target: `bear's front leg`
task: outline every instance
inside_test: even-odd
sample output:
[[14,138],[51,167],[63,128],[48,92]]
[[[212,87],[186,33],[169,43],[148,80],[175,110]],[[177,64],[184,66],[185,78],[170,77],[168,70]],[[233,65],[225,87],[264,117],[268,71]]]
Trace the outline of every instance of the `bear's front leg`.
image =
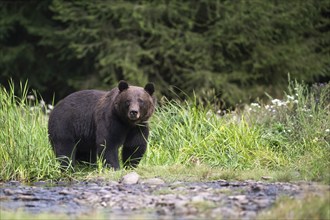
[[120,144],[121,146],[124,141],[124,137],[126,136],[124,129],[120,129],[120,126],[115,124],[113,121],[113,125],[117,125],[110,129],[106,129],[106,127],[100,126],[98,128],[96,134],[97,153],[98,157],[102,159],[102,160],[105,159],[105,165],[114,168],[116,171],[120,168],[118,156],[118,151]]
[[147,146],[147,140],[149,135],[149,131],[147,123],[143,125],[140,125],[135,127],[130,130],[127,136],[123,146],[122,153],[122,157],[123,163],[125,167],[131,167],[135,168],[139,163],[143,156],[146,150]]
[[97,151],[98,157],[102,159],[102,160],[105,159],[105,166],[106,166],[110,167],[116,170],[119,170],[120,166],[119,164],[118,153],[118,146],[112,146],[103,142],[103,144],[99,144],[97,148]]

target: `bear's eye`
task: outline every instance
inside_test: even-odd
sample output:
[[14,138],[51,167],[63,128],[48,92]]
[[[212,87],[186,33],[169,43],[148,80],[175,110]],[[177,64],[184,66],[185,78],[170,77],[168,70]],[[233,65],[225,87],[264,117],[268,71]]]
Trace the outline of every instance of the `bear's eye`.
[[128,107],[130,104],[130,100],[126,100],[125,103],[126,106]]
[[142,105],[144,104],[144,101],[142,99],[138,99],[139,104]]

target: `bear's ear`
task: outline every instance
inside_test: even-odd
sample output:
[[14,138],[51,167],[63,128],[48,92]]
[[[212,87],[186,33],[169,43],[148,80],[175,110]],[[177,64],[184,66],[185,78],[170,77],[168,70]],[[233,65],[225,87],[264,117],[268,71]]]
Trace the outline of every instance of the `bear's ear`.
[[127,82],[123,80],[121,80],[118,85],[118,88],[120,91],[121,92],[124,90],[128,89],[129,86]]
[[144,88],[146,92],[147,92],[152,96],[155,90],[154,85],[153,83],[147,83]]

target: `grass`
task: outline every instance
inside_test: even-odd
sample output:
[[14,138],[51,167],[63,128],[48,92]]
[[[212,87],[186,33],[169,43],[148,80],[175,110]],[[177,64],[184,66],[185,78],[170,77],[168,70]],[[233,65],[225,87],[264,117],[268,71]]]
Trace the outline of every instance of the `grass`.
[[259,214],[257,219],[296,219],[307,220],[314,219],[312,220],[325,219],[330,219],[330,210],[329,206],[330,202],[330,196],[328,191],[328,195],[321,197],[316,195],[310,194],[306,195],[303,199],[298,200],[286,197],[283,197],[278,200],[273,208],[267,211],[265,211]]
[[145,164],[157,165],[164,164],[184,164],[188,165],[199,164],[206,164],[212,167],[219,167],[231,169],[248,169],[255,168],[259,169],[263,167],[274,168],[285,163],[284,156],[280,153],[275,153],[263,142],[261,126],[252,126],[246,121],[244,116],[238,119],[236,115],[221,117],[206,108],[201,107],[197,107],[195,103],[186,103],[166,102],[164,106],[156,113],[152,129],[150,145],[152,149],[145,160]]
[[278,100],[270,97],[270,104],[254,103],[248,106],[241,112],[233,112],[220,116],[208,108],[197,105],[196,101],[180,102],[163,100],[162,107],[157,110],[153,119],[150,144],[150,149],[142,162],[143,165],[168,165],[181,164],[187,166],[202,164],[211,167],[217,167],[227,170],[243,171],[252,170],[268,170],[269,172],[278,171],[277,177],[281,175],[284,180],[290,178],[319,181],[330,183],[330,147],[329,143],[330,139],[330,103],[330,84],[315,86],[309,91],[305,85],[294,82],[289,85],[289,92],[284,100]]
[[[162,99],[158,108],[151,120],[151,131],[148,151],[136,171],[144,178],[160,177],[167,182],[183,181],[230,180],[244,180],[249,179],[262,180],[264,176],[272,178],[268,181],[286,181],[306,180],[317,181],[330,184],[330,84],[314,86],[310,88],[296,82],[291,82],[284,99],[280,100],[269,97],[269,103],[258,102],[245,106],[244,110],[232,112],[228,112],[222,116],[216,113],[216,109],[199,105],[196,100],[192,100],[179,102]],[[130,170],[113,171],[102,167],[103,162],[99,161],[96,167],[81,165],[75,168],[75,172],[60,172],[59,167],[47,137],[47,122],[46,105],[38,98],[34,101],[28,91],[27,84],[20,84],[21,95],[15,96],[13,82],[9,90],[0,86],[0,167],[0,181],[17,180],[27,182],[43,180],[61,180],[68,181],[72,179],[84,180],[97,179],[117,181]],[[319,196],[310,195],[300,200],[293,200],[289,198],[283,198],[278,201],[275,207],[260,214],[258,219],[329,219],[329,195]],[[54,216],[48,213],[37,215],[28,214],[24,212],[8,212],[1,210],[1,219],[58,219],[58,215]],[[91,216],[81,216],[76,219],[87,219]],[[203,204],[195,204],[199,207],[207,209]],[[105,218],[96,213],[93,217]],[[72,217],[63,215],[64,220]],[[37,93],[33,92],[33,97],[38,97]]]
[[[296,180],[310,180],[330,183],[330,144],[330,122],[329,118],[330,110],[330,84],[315,86],[310,89],[306,86],[296,82],[292,82],[284,99],[280,100],[269,97],[269,103],[254,103],[247,105],[243,111],[229,112],[223,116],[218,115],[215,109],[199,105],[196,100],[182,101],[169,101],[165,99],[160,100],[160,105],[151,120],[151,128],[149,148],[136,172],[146,177],[161,176],[167,181],[183,180],[232,179],[260,179],[262,175],[272,175],[273,179],[285,181]],[[45,104],[41,101],[32,101],[28,93],[27,84],[20,84],[21,93],[18,98],[14,93],[13,82],[10,89],[0,88],[0,164],[2,168],[0,172],[0,181],[17,180],[25,182],[50,179],[54,180],[87,179],[100,177],[118,179],[129,170],[123,170],[116,172],[104,168],[99,164],[95,169],[87,166],[79,166],[75,172],[60,172],[59,167],[47,138],[47,116],[44,112]],[[34,91],[34,97],[38,97]]]
[[2,168],[0,171],[0,180],[4,181],[9,180],[16,180],[31,181],[45,179],[59,178],[61,174],[58,169],[58,164],[55,159],[54,155],[48,141],[47,128],[47,119],[42,111],[42,107],[38,101],[32,105],[32,100],[28,99],[28,92],[27,84],[20,84],[20,89],[22,93],[20,98],[14,95],[14,87],[12,82],[9,92],[2,87],[0,89],[0,163]]
[[6,210],[1,210],[1,215],[0,215],[2,220],[23,220],[21,219],[28,220],[59,220],[57,219],[66,220],[92,220],[90,219],[97,220],[114,220],[139,219],[151,219],[149,218],[144,218],[147,216],[141,215],[142,216],[137,215],[133,215],[121,216],[115,214],[111,214],[111,215],[99,212],[95,210],[87,214],[82,214],[78,216],[71,216],[67,214],[41,213],[34,213],[36,214],[26,212],[22,210],[19,210],[15,212],[5,211]]

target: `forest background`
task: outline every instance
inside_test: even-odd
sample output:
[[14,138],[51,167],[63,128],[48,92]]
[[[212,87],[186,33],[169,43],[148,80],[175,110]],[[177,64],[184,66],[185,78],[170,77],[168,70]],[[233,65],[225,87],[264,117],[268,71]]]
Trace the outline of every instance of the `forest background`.
[[16,83],[27,80],[30,86],[38,91],[46,101],[51,102],[55,93],[55,102],[76,90],[91,88],[106,89],[113,88],[121,78],[131,83],[143,86],[148,81],[154,82],[159,96],[164,95],[170,98],[183,98],[194,95],[203,100],[207,100],[220,104],[223,109],[237,104],[254,101],[258,98],[262,99],[266,93],[276,97],[281,95],[288,84],[288,77],[310,84],[317,82],[328,82],[330,78],[330,1],[324,0],[291,1],[273,0],[242,0],[238,1],[214,0],[188,1],[183,0],[107,1],[66,1],[62,0],[26,1],[0,1],[0,84],[7,86],[10,78]]

